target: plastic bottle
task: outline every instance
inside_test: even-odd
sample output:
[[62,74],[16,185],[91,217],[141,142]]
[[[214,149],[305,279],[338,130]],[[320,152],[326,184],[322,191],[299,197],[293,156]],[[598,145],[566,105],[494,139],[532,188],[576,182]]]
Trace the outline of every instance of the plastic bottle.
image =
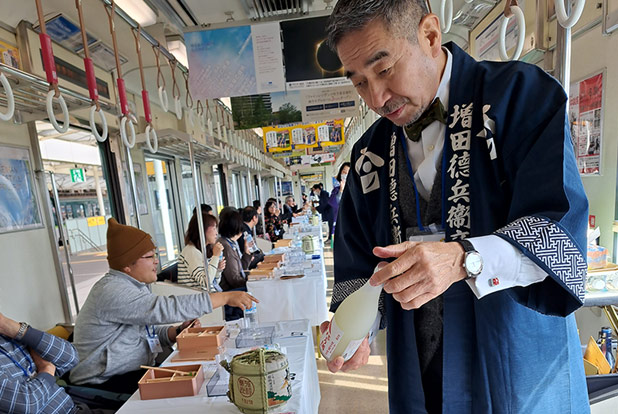
[[613,369],[616,363],[615,358],[613,354],[612,343],[612,332],[611,328],[607,327],[602,327],[601,333],[599,333],[601,345],[601,350],[610,365]]
[[[256,302],[252,302],[252,307],[244,310],[244,327],[248,329],[254,329],[258,327],[257,308]],[[251,294],[250,291],[249,294]]]
[[[320,349],[323,356],[330,361],[341,355],[346,360],[350,359],[354,354],[372,328],[377,317],[379,297],[383,286],[371,286],[367,281],[361,288],[347,297],[339,306],[327,330],[323,333],[320,343]],[[388,264],[384,262],[378,265],[374,272]]]

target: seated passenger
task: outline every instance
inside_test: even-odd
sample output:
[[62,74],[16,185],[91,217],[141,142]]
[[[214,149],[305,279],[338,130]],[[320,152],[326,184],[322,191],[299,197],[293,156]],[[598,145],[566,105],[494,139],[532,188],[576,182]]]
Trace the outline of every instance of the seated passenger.
[[[241,212],[243,223],[243,231],[241,236],[238,240],[238,244],[241,252],[248,251],[247,259],[243,261],[243,269],[248,270],[256,268],[258,263],[264,260],[264,255],[257,246],[253,235],[253,231],[257,224],[259,218],[256,209],[250,206],[246,206]],[[248,243],[247,240],[251,240]]]
[[268,201],[265,207],[265,222],[266,232],[269,236],[271,242],[275,242],[283,237],[283,228],[279,216],[279,211],[276,205],[276,202]]
[[210,214],[202,212],[202,216],[208,261],[208,265],[205,273],[204,268],[204,264],[200,240],[197,216],[194,214],[191,219],[185,237],[185,246],[178,258],[178,284],[206,289],[206,273],[210,282],[212,292],[221,292],[220,284],[221,272],[225,267],[226,263],[224,257],[220,262],[220,257],[223,251],[223,245],[217,241],[217,219]]
[[[137,389],[137,383],[143,374],[140,365],[153,365],[158,354],[175,342],[177,334],[194,319],[225,304],[243,308],[250,307],[256,299],[244,292],[201,293],[189,295],[167,297],[154,295],[147,284],[156,281],[158,260],[155,246],[149,234],[133,227],[119,224],[112,217],[108,222],[107,241],[109,272],[94,285],[77,318],[74,334],[74,344],[80,356],[80,363],[71,371],[70,379],[73,384],[88,384],[93,387],[114,392],[131,393]],[[162,325],[185,321],[181,326]]]
[[72,345],[64,340],[47,333],[42,332],[23,323],[19,323],[5,316],[0,313],[0,412],[7,413],[21,412],[26,413],[49,413],[53,412],[64,413],[76,412],[75,404],[66,392],[56,384],[55,374],[62,375],[78,363],[78,355]]
[[224,208],[220,214],[219,232],[220,236],[219,242],[223,244],[223,254],[226,261],[226,267],[223,271],[220,285],[224,292],[239,288],[246,289],[246,276],[244,270],[243,262],[248,263],[252,257],[248,254],[248,250],[241,251],[237,241],[242,236],[243,223],[241,215],[236,209]]

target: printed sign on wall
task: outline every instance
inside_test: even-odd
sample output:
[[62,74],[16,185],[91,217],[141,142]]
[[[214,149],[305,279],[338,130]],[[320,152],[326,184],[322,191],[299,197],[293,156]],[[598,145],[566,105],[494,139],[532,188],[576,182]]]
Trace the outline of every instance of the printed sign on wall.
[[302,120],[304,123],[315,122],[359,116],[359,96],[353,85],[333,88],[324,88],[303,90],[300,95],[301,99]]
[[571,137],[578,168],[581,175],[596,175],[600,174],[602,138],[603,94],[603,72],[581,81],[571,84],[569,96],[569,120],[571,127]]

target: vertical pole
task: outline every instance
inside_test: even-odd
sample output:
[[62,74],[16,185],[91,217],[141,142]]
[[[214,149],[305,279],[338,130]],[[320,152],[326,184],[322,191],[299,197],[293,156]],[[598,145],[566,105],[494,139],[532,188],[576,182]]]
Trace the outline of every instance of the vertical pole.
[[133,166],[131,153],[129,148],[122,144],[121,145],[125,148],[129,178],[131,199],[133,203],[134,209],[134,214],[136,222],[137,227],[141,229],[141,223],[139,213],[136,188],[136,184],[134,170]]
[[265,233],[265,211],[264,213],[263,190],[262,185],[261,172],[258,172],[258,180],[259,198],[260,204],[262,211],[261,217],[263,234]]
[[99,208],[99,212],[101,216],[105,216],[106,214],[105,207],[103,199],[101,186],[100,183],[99,167],[94,165],[93,170],[93,174],[95,183],[95,187]]
[[65,235],[64,228],[64,222],[62,217],[58,192],[55,180],[55,176],[53,172],[49,171],[54,199],[56,206],[56,219],[58,223],[59,236],[63,243],[63,244],[69,277],[76,313],[79,313],[79,305],[72,266],[68,246],[68,239]]
[[[565,28],[561,26],[559,22],[557,22],[557,45],[556,50],[558,54],[557,57],[556,71],[555,75],[562,85],[568,98],[569,94],[570,84],[571,51],[571,28]],[[571,10],[571,1],[565,1],[566,14],[570,14]]]
[[[196,205],[196,216],[198,224],[199,235],[204,268],[204,269],[208,269],[208,262],[206,250],[206,241],[205,237],[201,207],[198,190],[199,184],[196,165],[194,157],[193,142],[189,141],[188,145],[193,181],[195,205]],[[206,277],[206,287],[208,292],[211,292],[210,278]]]

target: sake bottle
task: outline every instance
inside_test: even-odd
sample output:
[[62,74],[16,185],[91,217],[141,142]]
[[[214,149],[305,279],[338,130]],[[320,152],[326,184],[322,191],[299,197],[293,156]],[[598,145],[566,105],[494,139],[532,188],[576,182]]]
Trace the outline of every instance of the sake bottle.
[[[328,328],[322,335],[320,346],[321,353],[328,361],[332,360],[341,355],[346,361],[352,357],[374,325],[377,320],[378,312],[378,302],[383,285],[371,286],[367,281],[362,287],[347,297],[339,306],[332,319]],[[382,262],[375,268],[374,274],[388,263]]]

